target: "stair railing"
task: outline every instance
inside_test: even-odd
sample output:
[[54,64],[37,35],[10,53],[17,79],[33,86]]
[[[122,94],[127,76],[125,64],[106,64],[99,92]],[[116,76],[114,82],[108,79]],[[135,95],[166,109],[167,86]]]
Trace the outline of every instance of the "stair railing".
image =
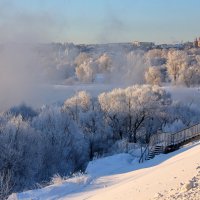
[[[199,135],[200,135],[200,124],[199,123],[192,126],[179,131],[174,133],[169,134],[168,132],[168,137],[172,139],[168,139],[168,141],[165,146],[175,145],[190,139]],[[167,134],[166,132],[165,134]]]
[[155,147],[155,143],[157,139],[157,135],[155,134],[156,135],[152,135],[150,138],[150,140],[148,144],[146,144],[145,148],[140,157],[139,162],[140,163],[145,161],[143,160],[146,160],[148,156],[150,151]]
[[165,147],[172,145],[180,144],[180,143],[188,140],[199,135],[200,135],[200,123],[199,123],[184,129],[180,131],[173,133],[157,133],[151,136],[150,139],[149,143],[145,146],[145,148],[140,157],[139,162],[140,163],[147,159],[150,151],[157,145],[159,144]]

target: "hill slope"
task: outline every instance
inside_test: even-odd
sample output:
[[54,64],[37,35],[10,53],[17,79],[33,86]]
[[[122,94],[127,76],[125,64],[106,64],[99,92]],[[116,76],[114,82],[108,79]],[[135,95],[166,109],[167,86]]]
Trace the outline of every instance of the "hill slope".
[[157,200],[170,199],[199,199],[200,194],[200,190],[198,186],[200,175],[200,143],[192,144],[177,151],[166,155],[159,155],[154,159],[138,165],[137,159],[133,159],[132,155],[126,154],[120,154],[100,159],[90,162],[87,168],[87,175],[84,175],[72,178],[65,181],[61,184],[54,185],[38,190],[29,191],[15,195],[10,196],[9,200],[14,199],[26,200],[30,199],[35,200],[46,199],[81,200],[85,199],[90,200],[100,200],[104,199],[109,200],[119,200],[123,199],[130,200],[138,199],[143,200],[153,199]]

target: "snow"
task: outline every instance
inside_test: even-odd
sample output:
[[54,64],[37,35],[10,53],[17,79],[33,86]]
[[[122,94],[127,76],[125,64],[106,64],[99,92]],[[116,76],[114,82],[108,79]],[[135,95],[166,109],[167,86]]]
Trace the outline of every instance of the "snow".
[[116,155],[103,158],[92,161],[88,164],[86,171],[86,173],[92,176],[93,177],[99,177],[108,175],[112,175],[116,173],[124,173],[126,169],[127,171],[131,170],[132,166],[133,158],[130,154],[122,153],[124,154],[118,154]]
[[200,182],[199,180],[200,176],[200,143],[193,143],[177,151],[168,154],[164,154],[157,156],[153,159],[140,164],[138,163],[138,159],[134,159],[131,155],[125,153],[99,159],[90,162],[87,167],[86,174],[65,180],[61,183],[55,184],[42,189],[29,191],[13,195],[9,197],[9,200],[26,200],[30,199],[35,200],[41,200],[46,199],[51,200],[55,199],[70,200],[81,200],[85,199],[90,200],[119,200],[123,199],[130,200],[148,200],[153,199],[157,200],[166,199],[190,199],[194,200],[198,199],[200,193],[200,189],[197,187]]

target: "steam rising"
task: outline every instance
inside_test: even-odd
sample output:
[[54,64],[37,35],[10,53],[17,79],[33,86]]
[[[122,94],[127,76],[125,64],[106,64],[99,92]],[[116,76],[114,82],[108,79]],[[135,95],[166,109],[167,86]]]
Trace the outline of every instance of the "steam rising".
[[[48,83],[52,81],[52,75],[55,77],[60,75],[55,75],[56,63],[62,56],[59,49],[53,58],[47,54],[45,63],[39,51],[42,42],[45,49],[44,43],[48,43],[54,41],[67,41],[67,38],[60,38],[67,35],[64,31],[68,25],[66,19],[59,13],[48,12],[48,10],[28,12],[24,9],[20,9],[17,5],[17,1],[8,0],[4,1],[0,1],[0,26],[1,30],[0,39],[0,111],[21,103],[24,102],[29,105],[40,106],[44,103],[54,102],[58,100],[63,100],[69,96],[73,92],[77,90],[75,86],[66,92],[67,87],[65,88],[65,92],[49,86],[47,87]],[[127,63],[126,58],[120,55],[122,50],[120,46],[114,46],[113,52],[119,52],[113,61],[113,67],[110,79],[111,83],[116,87],[116,79],[119,84],[124,83],[126,84],[138,82],[142,73],[140,66],[142,63],[138,62],[134,63],[131,59],[136,56],[131,54],[129,59],[131,63]],[[112,10],[109,10],[108,20],[105,24],[105,28],[99,38],[103,42],[109,41],[112,37],[115,41],[119,38],[113,38],[114,32],[120,32],[119,36],[127,32],[127,26],[123,22],[123,20],[112,14]],[[68,50],[62,52],[64,58],[58,67],[60,69],[65,69],[60,71],[62,76],[73,73],[74,69],[74,63],[69,60],[74,60],[77,55],[79,50],[74,47],[75,51],[70,54]],[[108,86],[100,90],[103,91],[111,86]],[[108,33],[106,33],[110,29],[114,30]],[[49,73],[45,72],[47,68]],[[55,89],[57,93],[55,95]]]
[[17,43],[27,43],[50,42],[53,40],[62,40],[61,35],[65,35],[63,27],[67,27],[68,25],[66,18],[54,11],[51,12],[44,8],[39,11],[28,11],[24,8],[20,8],[20,3],[17,1],[7,0],[5,1],[0,1],[0,26],[1,30],[0,39],[0,43],[8,43],[12,42]]
[[42,61],[35,47],[40,43],[46,43],[56,39],[60,40],[59,35],[64,35],[62,27],[67,24],[65,20],[60,14],[58,19],[54,13],[50,13],[47,11],[28,12],[16,4],[20,2],[9,0],[4,1],[0,1],[0,27],[1,31],[0,38],[0,110],[7,108],[10,106],[25,102],[30,104],[36,101],[45,90],[40,89],[43,84],[47,81],[43,75],[43,70]]
[[8,44],[4,46],[1,46],[0,57],[0,96],[1,96],[0,100],[0,104],[1,108],[0,109],[9,107],[9,106],[18,104],[24,101],[34,101],[37,94],[38,89],[43,81],[41,74],[41,68],[40,63],[33,50],[29,45],[21,45],[23,44],[18,45]]

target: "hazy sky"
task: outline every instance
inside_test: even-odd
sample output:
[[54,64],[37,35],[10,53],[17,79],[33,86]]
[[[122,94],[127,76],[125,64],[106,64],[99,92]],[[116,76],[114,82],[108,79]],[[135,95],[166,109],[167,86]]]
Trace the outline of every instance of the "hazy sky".
[[200,35],[200,28],[199,24],[200,14],[200,0],[0,0],[0,29],[1,27],[0,41],[33,41],[37,40],[41,42],[46,41],[84,43],[97,43],[133,41],[138,40],[143,41],[166,42],[187,41],[191,40]]

